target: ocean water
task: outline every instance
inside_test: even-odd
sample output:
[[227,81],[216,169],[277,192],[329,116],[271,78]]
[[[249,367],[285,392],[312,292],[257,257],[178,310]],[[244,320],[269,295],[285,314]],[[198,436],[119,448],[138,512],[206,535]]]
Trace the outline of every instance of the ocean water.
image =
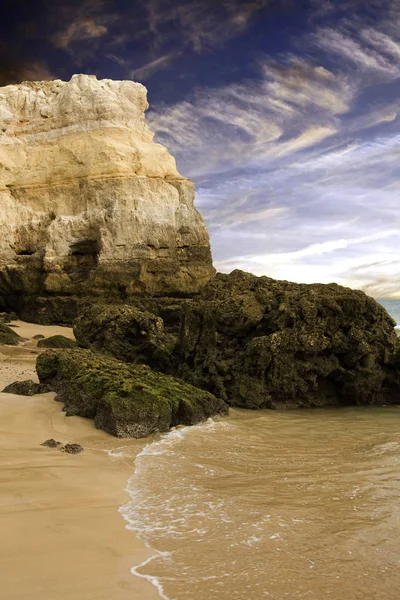
[[400,329],[400,300],[390,299],[376,299],[387,311],[397,323],[397,329]]
[[[132,566],[132,574],[149,580],[163,600],[397,600],[400,596],[400,407],[347,407],[349,408],[288,411],[253,411],[232,410],[230,416],[189,428],[179,428],[150,442],[136,458],[134,472],[126,486],[131,500],[120,509],[130,529],[143,540],[151,551],[151,557],[142,564]],[[393,316],[400,324],[400,301],[382,301]]]
[[232,411],[231,417],[195,427],[179,429],[148,445],[136,459],[135,471],[127,486],[131,501],[120,509],[130,527],[152,550],[152,558],[133,568],[133,573],[150,581],[164,600],[257,600],[261,599],[354,600],[398,600],[400,587],[400,408],[357,408],[287,411]]

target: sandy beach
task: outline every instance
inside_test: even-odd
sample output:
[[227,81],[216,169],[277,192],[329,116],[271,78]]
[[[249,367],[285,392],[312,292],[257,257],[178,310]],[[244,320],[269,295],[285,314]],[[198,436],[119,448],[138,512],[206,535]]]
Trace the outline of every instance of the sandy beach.
[[[125,529],[125,523],[117,508],[129,499],[124,490],[126,482],[133,471],[133,459],[145,442],[133,440],[119,440],[95,429],[92,422],[78,417],[65,417],[61,404],[54,401],[54,394],[46,394],[29,397],[0,393],[0,528],[2,535],[0,551],[1,600],[112,600],[153,600],[159,596],[149,583],[130,574],[131,567],[140,563],[149,556],[149,552],[130,530]],[[64,327],[50,327],[16,322],[18,334],[29,340],[17,347],[0,346],[0,389],[15,380],[37,379],[35,373],[36,341],[31,338],[38,333],[47,336],[58,334],[73,337],[72,330]],[[71,455],[39,445],[51,436],[63,443],[78,442],[86,449],[81,454]],[[120,456],[110,456],[109,450],[124,454]]]

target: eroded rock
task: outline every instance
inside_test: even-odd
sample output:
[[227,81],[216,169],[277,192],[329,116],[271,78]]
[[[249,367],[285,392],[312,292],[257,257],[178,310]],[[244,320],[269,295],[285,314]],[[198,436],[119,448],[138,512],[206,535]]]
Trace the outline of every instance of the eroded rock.
[[202,218],[194,207],[194,185],[178,173],[174,159],[163,146],[155,143],[143,115],[148,106],[144,85],[130,81],[97,80],[94,76],[76,75],[69,81],[26,82],[0,88],[0,306],[17,306],[21,317],[43,323],[52,322],[69,323],[75,315],[77,298],[88,297],[128,299],[136,294],[194,294],[214,275],[207,231]]
[[190,425],[200,422],[214,415],[227,413],[227,406],[223,401],[178,379],[159,373],[154,372],[146,365],[133,366],[92,351],[80,349],[76,350],[48,350],[37,358],[37,370],[41,383],[50,384],[57,393],[56,399],[64,403],[67,416],[76,415],[94,419],[96,427],[118,437],[145,437],[153,433],[166,431],[179,424]]
[[167,370],[170,358],[170,352],[176,340],[165,332],[163,320],[151,313],[142,311],[132,306],[93,305],[84,309],[73,323],[75,337],[80,346],[109,354],[120,360],[137,364],[143,363],[161,370]]
[[394,329],[394,322],[381,305],[363,293],[333,284],[298,284],[261,277],[235,270],[231,275],[220,274],[204,288],[199,296],[185,304],[176,374],[198,387],[208,390],[227,401],[230,405],[251,408],[277,408],[309,406],[400,403],[400,377],[399,342]]

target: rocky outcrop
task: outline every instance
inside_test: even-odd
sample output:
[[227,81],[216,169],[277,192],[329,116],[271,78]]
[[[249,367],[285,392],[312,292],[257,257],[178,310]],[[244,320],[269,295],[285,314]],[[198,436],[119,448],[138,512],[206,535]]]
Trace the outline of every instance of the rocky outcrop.
[[0,322],[0,345],[17,345],[24,340],[10,327]]
[[201,216],[194,207],[194,185],[178,173],[173,158],[164,147],[153,142],[153,135],[145,123],[144,113],[147,108],[146,89],[140,84],[129,81],[97,80],[95,76],[75,75],[70,81],[30,82],[0,88],[0,301],[4,307],[16,307],[32,320],[68,322],[74,315],[76,299],[84,296],[128,300],[137,294],[190,295],[197,292],[213,275],[208,234]]
[[[229,275],[219,274],[196,298],[181,304],[179,336],[167,335],[160,319],[147,314],[144,327],[134,326],[139,320],[130,307],[96,307],[83,313],[76,323],[75,332],[78,343],[129,362],[141,361],[152,365],[154,369],[173,374],[199,388],[207,390],[233,406],[248,408],[288,408],[335,405],[400,403],[400,344],[394,329],[394,323],[382,306],[361,292],[335,285],[301,285],[236,271]],[[147,324],[157,323],[156,333]]]
[[50,385],[57,394],[56,399],[63,402],[67,415],[76,415],[94,419],[96,427],[118,437],[145,437],[156,432],[165,432],[175,425],[192,425],[217,414],[227,413],[227,405],[221,400],[180,380],[153,371],[146,365],[132,366],[104,355],[94,353],[89,350],[49,350],[37,358],[37,371],[41,383]]
[[73,324],[75,337],[81,347],[108,354],[120,360],[135,364],[146,364],[158,370],[169,371],[168,366],[171,359],[171,353],[176,341],[175,337],[166,333],[162,318],[146,311],[141,311],[135,307],[131,306],[96,305],[83,309]]
[[199,296],[186,304],[181,328],[177,374],[194,385],[208,390],[235,406],[250,408],[284,408],[317,406],[400,403],[400,383],[399,342],[394,329],[394,322],[381,305],[363,293],[333,284],[301,285],[235,271],[229,275],[220,274],[206,286]]

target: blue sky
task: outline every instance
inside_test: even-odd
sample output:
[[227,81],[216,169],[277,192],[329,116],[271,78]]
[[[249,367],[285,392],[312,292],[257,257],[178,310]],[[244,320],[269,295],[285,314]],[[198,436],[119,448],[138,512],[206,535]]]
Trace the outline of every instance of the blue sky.
[[377,297],[400,297],[400,123],[399,114],[400,68],[400,0],[306,0],[229,0],[179,0],[48,2],[29,3],[22,0],[9,0],[6,19],[0,26],[0,85],[16,80],[54,77],[69,79],[74,72],[93,73],[99,77],[128,78],[142,82],[148,89],[151,108],[147,116],[157,139],[175,155],[180,173],[196,181],[198,206],[208,224],[216,268],[228,272],[236,267],[277,278],[306,282],[335,282],[363,289]]

